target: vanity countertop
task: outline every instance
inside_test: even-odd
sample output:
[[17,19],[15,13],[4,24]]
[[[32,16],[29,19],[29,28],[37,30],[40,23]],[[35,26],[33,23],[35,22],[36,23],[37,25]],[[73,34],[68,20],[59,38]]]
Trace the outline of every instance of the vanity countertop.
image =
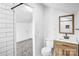
[[62,39],[56,39],[57,41],[61,41],[70,43],[79,44],[79,42],[75,41],[76,40],[72,41],[74,40]]

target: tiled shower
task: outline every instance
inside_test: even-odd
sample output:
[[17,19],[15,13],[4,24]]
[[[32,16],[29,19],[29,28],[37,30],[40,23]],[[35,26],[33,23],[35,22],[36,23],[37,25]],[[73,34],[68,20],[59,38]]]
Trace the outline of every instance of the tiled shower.
[[7,5],[9,4],[1,3],[0,4],[0,56],[11,56],[15,55],[15,50],[14,45],[15,47],[14,42],[14,24],[13,13],[14,15],[13,10],[9,9],[10,6]]
[[[28,10],[24,7],[26,6],[24,5],[20,7],[15,9],[10,9],[13,7],[17,5],[17,3],[0,3],[0,56],[17,56],[15,55],[20,56],[32,56],[33,54],[32,48],[33,50],[32,43],[32,30],[31,32],[32,26],[31,28],[32,22],[32,16],[31,18],[32,14],[33,13],[26,11]],[[18,13],[20,13],[21,18],[17,15],[19,15]],[[17,24],[21,24],[19,25],[17,27]],[[21,9],[23,10],[18,10]],[[18,32],[18,36],[17,34]],[[25,13],[26,12],[28,13]]]

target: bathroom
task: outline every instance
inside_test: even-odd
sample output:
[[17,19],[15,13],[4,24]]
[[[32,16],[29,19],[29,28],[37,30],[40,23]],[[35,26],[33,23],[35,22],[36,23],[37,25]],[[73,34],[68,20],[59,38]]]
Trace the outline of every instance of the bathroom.
[[[79,19],[78,15],[79,16],[79,7],[78,6],[79,6],[79,3],[77,4],[77,3],[75,3],[73,4],[73,3],[0,3],[0,10],[1,12],[0,12],[0,41],[1,43],[0,44],[1,49],[0,49],[0,56],[54,56],[55,54],[58,55],[58,54],[55,53],[58,53],[58,52],[55,52],[56,49],[55,49],[55,44],[57,44],[55,42],[59,42],[59,41],[55,41],[56,40],[64,41],[59,44],[64,43],[64,42],[69,42],[69,43],[78,43],[79,41],[78,39],[79,37],[78,36],[79,35],[79,28],[78,27],[79,27],[79,23],[78,22],[79,22],[78,18]],[[72,33],[71,34],[70,33],[64,33],[64,34],[60,33],[59,30],[60,28],[59,28],[60,26],[59,25],[60,23],[59,23],[59,16],[63,16],[63,17],[66,17],[66,15],[68,15],[71,16],[71,19],[73,19],[71,20],[72,21],[72,23],[68,23],[67,27],[69,27],[69,24],[72,28],[71,28]],[[68,52],[70,50],[66,51],[68,56],[69,55],[69,52]],[[78,45],[76,44],[75,46],[77,47]],[[77,54],[72,54],[72,55],[77,55]],[[67,46],[65,45],[63,47],[66,46],[65,49]],[[61,52],[61,48],[59,52]],[[58,47],[59,48],[63,46]],[[68,46],[68,49],[70,46]],[[59,53],[61,55],[61,53]],[[72,15],[72,14],[74,14]],[[70,38],[68,39],[68,38]],[[79,49],[77,48],[77,49]],[[73,51],[73,49],[72,50]],[[75,52],[75,50],[74,51]],[[73,16],[74,15],[74,16]],[[72,20],[73,20],[73,21]],[[68,30],[68,29],[67,29]],[[66,39],[65,39],[66,38]],[[75,48],[76,49],[76,48]],[[71,53],[72,53],[72,52]],[[65,54],[66,55],[66,54]]]

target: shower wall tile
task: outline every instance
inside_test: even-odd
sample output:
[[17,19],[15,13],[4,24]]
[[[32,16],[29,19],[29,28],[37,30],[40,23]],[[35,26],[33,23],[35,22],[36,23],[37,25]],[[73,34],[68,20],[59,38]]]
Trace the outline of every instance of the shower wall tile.
[[0,2],[0,56],[11,56],[15,54],[13,54],[14,52],[14,42],[13,35],[14,37],[13,32],[13,11],[7,8],[10,6],[6,4],[1,4]]
[[13,48],[11,49],[7,52],[7,56],[13,56],[12,52],[13,54]]
[[0,56],[6,56],[6,53],[4,51],[1,55],[0,53]]

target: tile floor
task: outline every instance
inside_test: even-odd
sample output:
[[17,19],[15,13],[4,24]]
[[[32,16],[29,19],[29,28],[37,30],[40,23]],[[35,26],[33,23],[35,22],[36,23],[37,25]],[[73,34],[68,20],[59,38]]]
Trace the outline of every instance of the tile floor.
[[32,56],[33,54],[33,53],[32,49],[33,51],[32,47],[33,49],[32,44],[32,38],[30,38],[30,39],[19,42],[16,43],[17,47],[16,45],[17,51],[16,49],[17,53],[17,56]]

